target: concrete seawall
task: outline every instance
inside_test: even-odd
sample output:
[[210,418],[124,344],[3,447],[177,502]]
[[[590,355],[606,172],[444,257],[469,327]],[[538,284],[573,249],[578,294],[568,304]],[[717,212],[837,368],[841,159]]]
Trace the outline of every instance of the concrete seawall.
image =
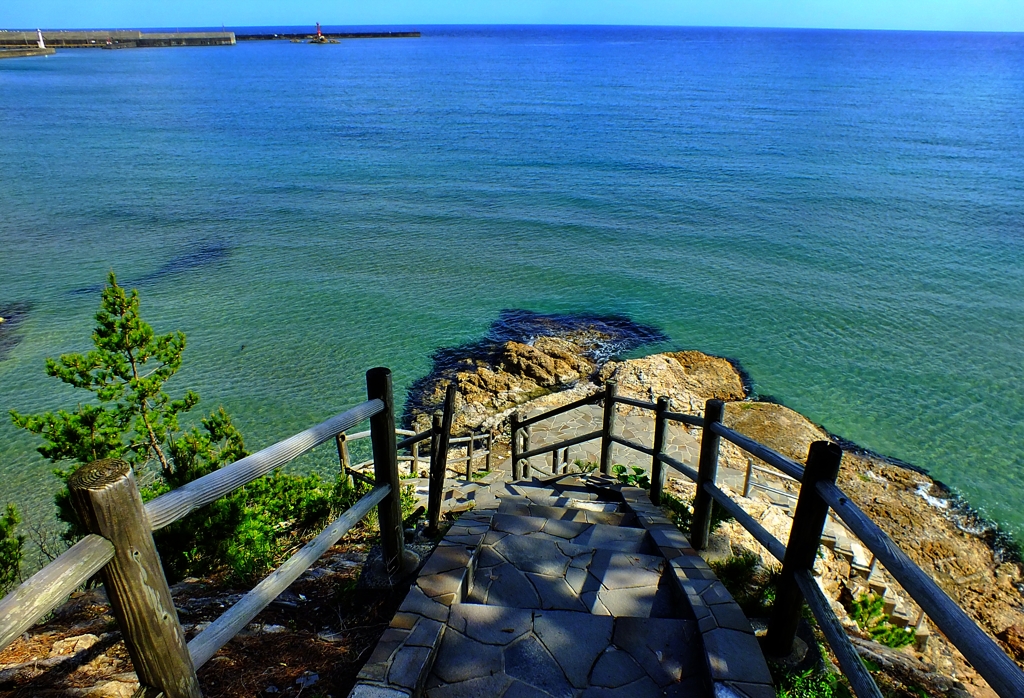
[[56,51],[53,47],[40,49],[41,48],[20,48],[6,49],[0,48],[0,59],[7,58],[27,57],[53,55]]
[[[197,32],[145,33],[135,30],[98,30],[94,31],[46,31],[42,32],[47,47],[62,48],[104,48],[109,40],[116,46],[127,47],[209,46],[234,45],[236,41],[234,32]],[[38,37],[35,32],[21,31],[0,31],[0,48],[21,48],[36,47]]]

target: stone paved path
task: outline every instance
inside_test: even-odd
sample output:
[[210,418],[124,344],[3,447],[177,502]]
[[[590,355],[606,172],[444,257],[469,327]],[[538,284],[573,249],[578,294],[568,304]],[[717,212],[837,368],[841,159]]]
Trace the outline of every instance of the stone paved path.
[[420,571],[419,577],[361,672],[353,698],[424,696],[428,698],[491,696],[498,698],[596,698],[600,696],[685,696],[695,698],[775,698],[771,678],[749,623],[723,586],[674,525],[649,500],[644,490],[620,486],[604,478],[570,475],[540,480],[467,485],[462,494],[476,506],[458,519]]

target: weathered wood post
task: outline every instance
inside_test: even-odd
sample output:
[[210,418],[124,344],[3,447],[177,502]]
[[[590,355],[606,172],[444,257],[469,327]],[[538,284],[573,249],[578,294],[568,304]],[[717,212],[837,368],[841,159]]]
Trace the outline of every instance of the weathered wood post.
[[471,431],[467,445],[466,477],[467,482],[472,482],[473,463],[474,445],[474,436]]
[[653,440],[653,453],[651,469],[651,481],[650,500],[654,504],[660,507],[665,480],[665,472],[664,465],[660,458],[664,452],[667,434],[668,422],[665,415],[669,408],[669,398],[662,396],[657,399],[655,418],[655,426]]
[[485,468],[487,472],[491,472],[492,468],[493,435],[493,431],[488,431],[486,442],[486,453]]
[[340,433],[335,436],[342,476],[348,476],[350,465],[350,459],[347,446],[347,435],[344,433]]
[[453,418],[456,389],[455,383],[449,383],[446,389],[443,411],[439,414],[435,413],[432,428],[431,455],[428,498],[428,524],[427,531],[429,535],[435,535],[438,531],[444,484],[446,474],[451,426]]
[[826,521],[829,507],[819,494],[816,485],[820,482],[834,483],[838,475],[842,457],[842,450],[838,445],[825,441],[818,441],[811,444],[783,563],[782,571],[777,586],[777,594],[764,645],[767,651],[776,656],[788,656],[792,650],[804,599],[795,581],[795,573],[812,570]]
[[752,484],[753,470],[753,460],[750,458],[747,459],[747,466],[745,474],[743,489],[743,498],[749,498]]
[[385,404],[384,410],[370,418],[371,442],[376,486],[391,485],[391,492],[378,504],[378,517],[384,570],[389,575],[399,575],[416,562],[405,555],[404,536],[401,506],[401,484],[398,468],[391,370],[379,367],[369,370],[366,375],[367,393],[368,400],[379,399]]
[[[528,425],[522,428],[523,452],[528,452],[531,448],[531,425]],[[529,459],[524,459],[522,463],[522,475],[524,479],[531,477],[531,464]]]
[[600,470],[603,475],[611,475],[613,442],[611,436],[614,430],[616,413],[615,400],[617,393],[617,381],[606,381],[604,404],[603,425]]
[[706,401],[700,448],[698,467],[698,476],[693,504],[693,516],[690,535],[691,544],[698,550],[707,548],[710,532],[713,501],[711,495],[705,491],[704,484],[708,482],[715,483],[717,475],[720,438],[712,429],[712,423],[721,423],[724,413],[724,402],[716,399]]
[[202,698],[199,685],[158,554],[155,547],[149,522],[130,465],[122,460],[105,459],[80,467],[68,480],[72,504],[87,530],[108,539],[114,545],[114,557],[102,570],[104,586],[141,685],[164,692],[167,698]]
[[419,441],[413,443],[411,447],[411,457],[410,474],[416,478],[419,474]]
[[559,451],[556,449],[551,452],[551,474],[554,475],[558,474]]
[[522,477],[519,454],[521,453],[521,438],[520,429],[521,413],[514,411],[510,418],[510,429],[511,439],[510,443],[511,453],[512,481],[518,481]]

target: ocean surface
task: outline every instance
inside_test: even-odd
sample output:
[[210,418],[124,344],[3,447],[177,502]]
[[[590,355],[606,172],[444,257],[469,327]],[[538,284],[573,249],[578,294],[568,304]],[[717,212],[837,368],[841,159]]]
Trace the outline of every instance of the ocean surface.
[[[226,406],[255,450],[322,420],[361,400],[367,367],[391,366],[400,396],[430,369],[432,351],[480,339],[503,310],[627,316],[669,337],[633,353],[688,347],[738,359],[757,389],[858,444],[926,469],[1017,535],[1024,534],[1024,147],[1024,35],[713,29],[526,27],[422,27],[421,39],[361,40],[326,46],[257,41],[232,47],[129,50],[62,50],[54,57],[0,61],[0,307],[19,319],[0,334],[0,408],[27,411],[73,407],[82,397],[43,374],[44,358],[86,349],[107,270],[141,293],[143,314],[160,332],[183,330],[188,338],[184,367],[167,387],[174,395],[193,387],[203,398],[196,414]],[[50,497],[58,485],[32,436],[17,430],[0,418],[0,504],[12,500],[36,523],[51,517]],[[295,466],[330,468],[333,455],[326,451]]]

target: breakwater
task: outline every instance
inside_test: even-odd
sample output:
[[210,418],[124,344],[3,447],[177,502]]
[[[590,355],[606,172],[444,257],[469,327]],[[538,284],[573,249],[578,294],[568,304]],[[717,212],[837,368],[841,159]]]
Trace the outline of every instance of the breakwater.
[[6,58],[27,57],[52,55],[56,52],[54,48],[37,48],[20,48],[6,49],[0,48],[0,59]]
[[[109,46],[128,47],[212,46],[233,45],[237,42],[233,32],[168,32],[146,33],[136,30],[90,30],[86,31],[43,31],[42,36],[48,48],[103,48]],[[0,33],[0,48],[15,48],[36,47],[38,38],[35,31],[6,31]]]
[[[383,38],[419,38],[422,34],[418,31],[409,31],[407,32],[362,32],[330,33],[324,32],[323,36],[328,39],[360,39]],[[315,33],[266,33],[240,34],[236,35],[236,41],[288,40],[307,40],[316,37]]]

